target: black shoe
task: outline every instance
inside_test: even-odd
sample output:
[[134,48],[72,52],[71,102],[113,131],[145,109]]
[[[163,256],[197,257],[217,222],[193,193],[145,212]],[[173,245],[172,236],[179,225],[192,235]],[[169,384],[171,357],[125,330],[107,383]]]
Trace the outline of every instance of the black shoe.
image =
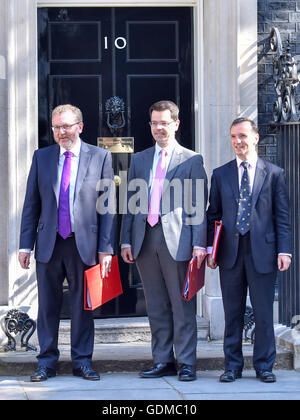
[[100,380],[100,378],[99,374],[90,367],[88,366],[80,366],[79,368],[75,369],[73,369],[73,375],[76,376],[81,377],[84,379],[94,381]]
[[57,376],[56,375],[56,371],[53,369],[45,367],[39,367],[35,372],[30,378],[30,381],[33,382],[38,382],[45,381],[49,378]]
[[227,370],[220,376],[219,381],[224,383],[233,382],[237,379],[242,377],[242,372],[240,371],[235,371]]
[[147,371],[143,371],[139,373],[140,377],[145,378],[159,378],[165,376],[175,376],[177,375],[177,371],[174,363],[159,363],[155,365],[153,369]]
[[263,382],[267,383],[271,383],[276,382],[276,377],[274,373],[270,371],[256,371],[256,377],[260,379]]
[[192,381],[196,380],[196,370],[194,365],[190,365],[182,364],[180,367],[179,371],[178,378],[180,381]]

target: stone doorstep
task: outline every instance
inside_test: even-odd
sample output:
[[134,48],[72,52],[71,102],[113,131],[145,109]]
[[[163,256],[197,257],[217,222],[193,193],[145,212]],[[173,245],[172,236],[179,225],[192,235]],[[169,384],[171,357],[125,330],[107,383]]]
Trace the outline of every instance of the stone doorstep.
[[[136,372],[150,368],[153,364],[151,351],[150,332],[148,318],[139,318],[100,319],[95,321],[95,344],[93,356],[93,367],[100,372]],[[222,370],[224,367],[223,340],[216,340],[208,341],[208,323],[202,318],[198,318],[197,370],[203,371],[208,370]],[[16,352],[5,352],[0,348],[0,376],[15,376],[30,375],[36,369],[37,363],[36,357],[38,353],[31,351],[20,351],[18,346]],[[60,342],[59,346],[60,354],[58,374],[72,374],[69,339],[70,333],[70,320],[62,320],[60,327]],[[287,343],[279,343],[277,338],[277,356],[274,369],[295,369],[294,354],[294,348],[288,347],[282,347]],[[245,369],[252,369],[252,360],[253,346],[244,344],[243,349]],[[278,327],[274,331],[278,334]]]
[[[138,372],[153,366],[150,343],[125,343],[103,344],[96,344],[94,349],[93,358],[93,367],[101,373],[114,372]],[[38,353],[31,351],[27,352],[18,350],[14,352],[0,352],[0,376],[18,376],[31,375],[37,366],[37,362],[36,357]],[[203,340],[199,340],[197,348],[197,370],[201,371],[212,370],[223,370],[224,366],[223,345],[221,340],[208,342]],[[293,353],[278,345],[276,362],[274,368],[277,369],[293,369]],[[61,345],[59,348],[60,354],[58,374],[72,374],[72,368],[69,345]],[[245,365],[245,369],[252,369],[252,358],[253,346],[249,345],[244,345],[243,350]]]
[[[136,372],[150,368],[153,364],[151,351],[150,332],[147,318],[132,318],[122,319],[96,320],[96,335],[102,335],[102,343],[96,342],[93,355],[93,367],[101,373],[110,372]],[[205,320],[198,318],[198,335],[206,338],[198,339],[197,350],[197,370],[201,371],[210,370],[224,370],[223,340],[217,340],[207,341],[208,326]],[[0,347],[0,376],[16,376],[31,375],[37,365],[36,357],[38,353],[31,351],[27,352],[18,350],[14,352],[2,352]],[[293,369],[294,365],[293,351],[278,345],[275,369]],[[60,356],[58,374],[72,374],[72,368],[69,343],[59,344]],[[243,350],[245,365],[245,369],[252,369],[252,361],[253,345],[244,345]],[[62,321],[60,329],[61,339],[64,342],[69,334],[69,321]],[[115,340],[109,344],[108,340]],[[138,342],[132,340],[138,338]]]
[[[151,342],[151,336],[149,322],[147,317],[133,317],[131,318],[119,318],[99,319],[95,319],[95,344],[110,343]],[[59,341],[59,345],[70,344],[70,320],[60,320]],[[201,317],[197,317],[197,332],[198,340],[207,340],[209,325],[208,321]]]

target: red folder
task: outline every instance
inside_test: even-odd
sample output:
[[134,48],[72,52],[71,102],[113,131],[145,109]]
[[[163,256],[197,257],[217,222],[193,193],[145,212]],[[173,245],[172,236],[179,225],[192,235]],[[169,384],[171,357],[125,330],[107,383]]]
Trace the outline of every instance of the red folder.
[[200,289],[204,286],[205,274],[205,259],[198,270],[197,265],[197,257],[194,257],[189,263],[188,269],[186,275],[184,286],[182,292],[182,298],[187,301],[193,298]]
[[84,310],[93,310],[99,307],[105,303],[115,298],[123,293],[119,269],[118,260],[118,256],[112,257],[111,270],[107,278],[102,278],[101,274],[100,264],[96,265],[85,271],[84,278]]
[[213,243],[212,248],[212,252],[210,256],[212,260],[216,262],[217,253],[220,239],[222,228],[222,221],[215,221],[215,229]]

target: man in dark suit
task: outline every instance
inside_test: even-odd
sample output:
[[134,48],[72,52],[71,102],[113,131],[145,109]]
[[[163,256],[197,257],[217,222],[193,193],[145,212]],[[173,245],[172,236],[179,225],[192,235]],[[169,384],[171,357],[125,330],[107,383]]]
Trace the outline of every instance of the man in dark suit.
[[[196,307],[195,297],[189,303],[182,299],[181,295],[189,260],[196,256],[199,267],[206,255],[206,217],[205,212],[207,196],[207,183],[202,156],[179,145],[175,139],[175,134],[179,127],[178,108],[172,101],[159,101],[150,108],[150,124],[155,146],[133,155],[128,178],[128,212],[123,216],[121,232],[122,257],[126,263],[136,262],[143,284],[152,337],[153,369],[141,372],[140,376],[144,378],[152,378],[178,374],[175,364],[174,349],[179,366],[179,380],[187,381],[196,380],[196,351],[197,335],[195,311]],[[139,190],[139,200],[133,200],[136,191]],[[141,194],[143,184],[145,195]]]
[[274,291],[277,268],[281,271],[287,270],[291,262],[291,229],[289,221],[289,205],[283,170],[257,156],[256,148],[259,138],[257,127],[253,121],[245,118],[238,118],[233,122],[230,130],[231,142],[237,158],[214,170],[212,175],[209,205],[207,213],[208,227],[208,245],[213,243],[215,221],[223,220],[223,228],[217,256],[217,263],[208,256],[208,266],[214,269],[219,265],[221,286],[225,316],[225,334],[224,339],[225,371],[220,378],[220,382],[231,382],[242,375],[243,364],[242,343],[243,323],[248,287],[255,318],[255,339],[253,357],[253,364],[258,378],[265,382],[274,382],[276,378],[272,370],[276,355],[275,341],[273,325],[273,311]]
[[38,357],[38,368],[30,380],[36,382],[55,376],[59,356],[58,343],[59,320],[63,294],[62,285],[66,277],[68,281],[72,306],[71,325],[71,353],[74,375],[90,380],[101,379],[91,366],[94,341],[94,329],[92,311],[84,311],[83,279],[85,270],[98,263],[98,255],[104,276],[109,271],[113,249],[113,228],[114,216],[109,210],[106,214],[97,208],[100,188],[99,181],[104,179],[111,180],[113,176],[110,154],[104,150],[83,142],[80,138],[83,128],[82,112],[72,105],[61,105],[54,109],[52,115],[52,127],[54,138],[57,144],[35,151],[28,179],[21,224],[19,261],[23,269],[28,269],[30,262],[30,251],[35,247],[36,268],[39,307],[38,312],[37,327],[40,350]]

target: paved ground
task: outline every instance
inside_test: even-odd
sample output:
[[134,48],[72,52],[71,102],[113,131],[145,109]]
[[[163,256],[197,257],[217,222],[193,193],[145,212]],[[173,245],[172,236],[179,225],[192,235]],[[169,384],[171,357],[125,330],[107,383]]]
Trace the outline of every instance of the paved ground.
[[[134,407],[134,402],[139,400],[148,401],[164,401],[203,400],[300,400],[300,372],[293,370],[276,370],[277,382],[272,384],[265,384],[255,378],[254,370],[248,370],[243,372],[243,378],[235,381],[234,383],[224,384],[217,380],[222,371],[198,371],[198,377],[196,381],[187,383],[178,381],[177,377],[168,377],[157,379],[140,379],[137,373],[101,373],[101,381],[91,382],[69,375],[61,375],[41,383],[31,383],[28,376],[13,377],[5,376],[0,377],[0,400],[95,400],[102,401],[100,410],[112,410],[113,400],[128,400],[128,406]],[[201,411],[196,404],[195,409]]]
[[[222,371],[224,364],[223,344],[222,340],[208,342],[200,339],[197,346],[197,380],[192,382],[181,382],[175,377],[168,377],[157,379],[141,379],[138,374],[140,370],[149,368],[153,365],[150,342],[145,341],[128,343],[96,343],[93,356],[93,367],[100,372],[101,381],[91,382],[72,376],[72,365],[70,359],[70,345],[60,344],[60,359],[58,376],[41,383],[31,383],[29,377],[37,366],[36,352],[26,352],[19,349],[14,352],[4,352],[0,347],[0,400],[95,400],[97,409],[106,409],[112,411],[114,406],[123,403],[124,407],[136,407],[136,415],[141,406],[146,410],[145,405],[169,403],[179,404],[179,412],[184,401],[189,401],[188,408],[196,400],[300,400],[300,372],[293,370],[293,358],[291,352],[277,345],[277,355],[274,372],[277,376],[277,382],[272,384],[265,384],[255,378],[255,373],[252,369],[252,358],[253,346],[244,345],[243,350],[245,361],[245,368],[242,379],[237,380],[233,383],[226,384],[220,383],[218,379]],[[196,404],[193,409],[198,410],[197,414],[201,414],[202,408]],[[118,411],[114,414],[123,414]]]

